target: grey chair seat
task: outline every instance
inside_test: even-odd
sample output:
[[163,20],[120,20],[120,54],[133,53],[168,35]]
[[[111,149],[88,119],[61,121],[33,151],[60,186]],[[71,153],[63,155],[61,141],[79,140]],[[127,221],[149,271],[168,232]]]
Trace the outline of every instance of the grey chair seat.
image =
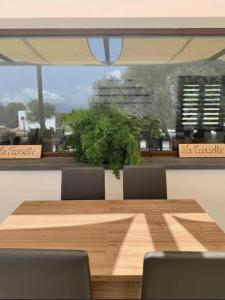
[[60,250],[44,250],[0,249],[0,299],[92,299],[91,290],[90,275],[88,257],[87,253],[84,251]]
[[83,167],[77,168],[66,168],[62,170],[61,196],[61,200],[105,200],[105,180],[104,169],[100,167]]
[[144,259],[144,264],[142,288],[142,299],[148,300],[159,299],[169,300],[170,299],[205,299],[225,299],[225,253],[221,252],[202,252],[154,252],[152,253],[147,253]]
[[123,181],[124,199],[166,199],[167,197],[166,175],[165,170],[162,166],[125,166],[123,170]]

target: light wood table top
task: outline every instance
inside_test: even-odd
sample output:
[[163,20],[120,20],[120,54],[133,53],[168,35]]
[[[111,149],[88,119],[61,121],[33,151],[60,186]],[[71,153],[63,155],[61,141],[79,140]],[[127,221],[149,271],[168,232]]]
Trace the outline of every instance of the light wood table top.
[[92,280],[97,282],[102,281],[113,281],[140,282],[143,268],[143,259],[146,252],[153,251],[225,251],[225,234],[194,200],[104,200],[95,201],[91,200],[79,201],[26,201],[0,225],[0,248],[33,248],[56,249],[69,249],[86,250],[89,255]]
[[157,200],[95,201],[91,200],[75,201],[26,201],[10,216],[0,225],[0,247],[19,248],[73,249],[85,250],[89,253],[92,276],[138,276],[142,275],[143,256],[147,251],[225,251],[225,235],[214,222],[194,200]]

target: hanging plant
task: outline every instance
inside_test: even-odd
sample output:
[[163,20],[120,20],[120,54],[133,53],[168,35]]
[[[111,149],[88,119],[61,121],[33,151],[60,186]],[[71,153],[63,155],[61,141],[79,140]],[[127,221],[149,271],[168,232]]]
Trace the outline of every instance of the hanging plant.
[[118,179],[119,177],[119,170],[125,165],[135,165],[141,162],[139,140],[139,134],[132,119],[126,114],[119,111],[116,107],[108,105],[94,104],[88,109],[84,109],[74,110],[69,113],[64,115],[63,122],[68,125],[69,124],[73,131],[73,132],[67,144],[75,150],[75,156],[78,161],[85,162],[95,165],[107,165],[113,172]]

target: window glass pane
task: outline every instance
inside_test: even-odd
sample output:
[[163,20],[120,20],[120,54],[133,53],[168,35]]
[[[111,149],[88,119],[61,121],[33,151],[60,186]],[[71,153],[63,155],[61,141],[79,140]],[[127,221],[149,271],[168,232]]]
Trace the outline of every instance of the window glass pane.
[[99,37],[98,38],[94,37],[89,37],[88,40],[89,46],[91,51],[94,56],[98,61],[103,62],[105,61],[105,54],[104,49],[103,38]]
[[110,59],[111,62],[116,62],[119,58],[122,52],[123,42],[122,38],[116,37],[110,37],[109,40],[110,57]]
[[[106,107],[115,106],[131,118],[141,119],[144,125],[139,137],[141,150],[161,151],[176,150],[179,143],[225,143],[225,137],[225,53],[225,37],[212,36],[208,37],[179,36],[129,37],[110,37],[105,37],[105,43],[102,37],[45,37],[34,38],[30,37],[18,38],[0,38],[0,54],[9,59],[8,66],[0,60],[0,144],[37,144],[42,143],[45,151],[73,151],[74,149],[66,146],[72,131],[71,126],[62,122],[65,115],[73,110],[88,109],[98,102]],[[37,65],[41,66],[43,103],[38,92]],[[106,61],[107,54],[108,50],[110,61]]]

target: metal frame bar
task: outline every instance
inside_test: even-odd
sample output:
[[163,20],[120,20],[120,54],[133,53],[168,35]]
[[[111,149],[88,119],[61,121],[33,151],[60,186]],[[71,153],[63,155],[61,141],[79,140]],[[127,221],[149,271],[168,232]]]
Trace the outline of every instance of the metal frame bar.
[[0,53],[0,59],[4,60],[7,64],[10,63],[14,63],[14,61],[8,57]]
[[109,43],[109,39],[108,37],[104,37],[103,40],[104,48],[105,56],[105,60],[106,64],[108,64],[109,66],[110,62],[110,50]]
[[225,49],[221,50],[223,51],[220,51],[211,57],[210,58],[209,60],[216,60],[221,57],[225,55]]
[[23,28],[19,29],[0,29],[0,37],[7,37],[30,36],[75,36],[73,35],[82,36],[86,36],[90,35],[95,36],[121,36],[119,35],[127,36],[131,36],[162,35],[179,35],[186,36],[184,35],[193,36],[204,36],[225,35],[225,28],[105,28],[83,29],[61,28],[55,29],[57,28],[28,29]]
[[44,107],[43,92],[42,72],[42,67],[39,65],[36,66],[37,75],[37,79],[38,97],[39,111],[40,125],[42,133],[44,133],[45,127]]

